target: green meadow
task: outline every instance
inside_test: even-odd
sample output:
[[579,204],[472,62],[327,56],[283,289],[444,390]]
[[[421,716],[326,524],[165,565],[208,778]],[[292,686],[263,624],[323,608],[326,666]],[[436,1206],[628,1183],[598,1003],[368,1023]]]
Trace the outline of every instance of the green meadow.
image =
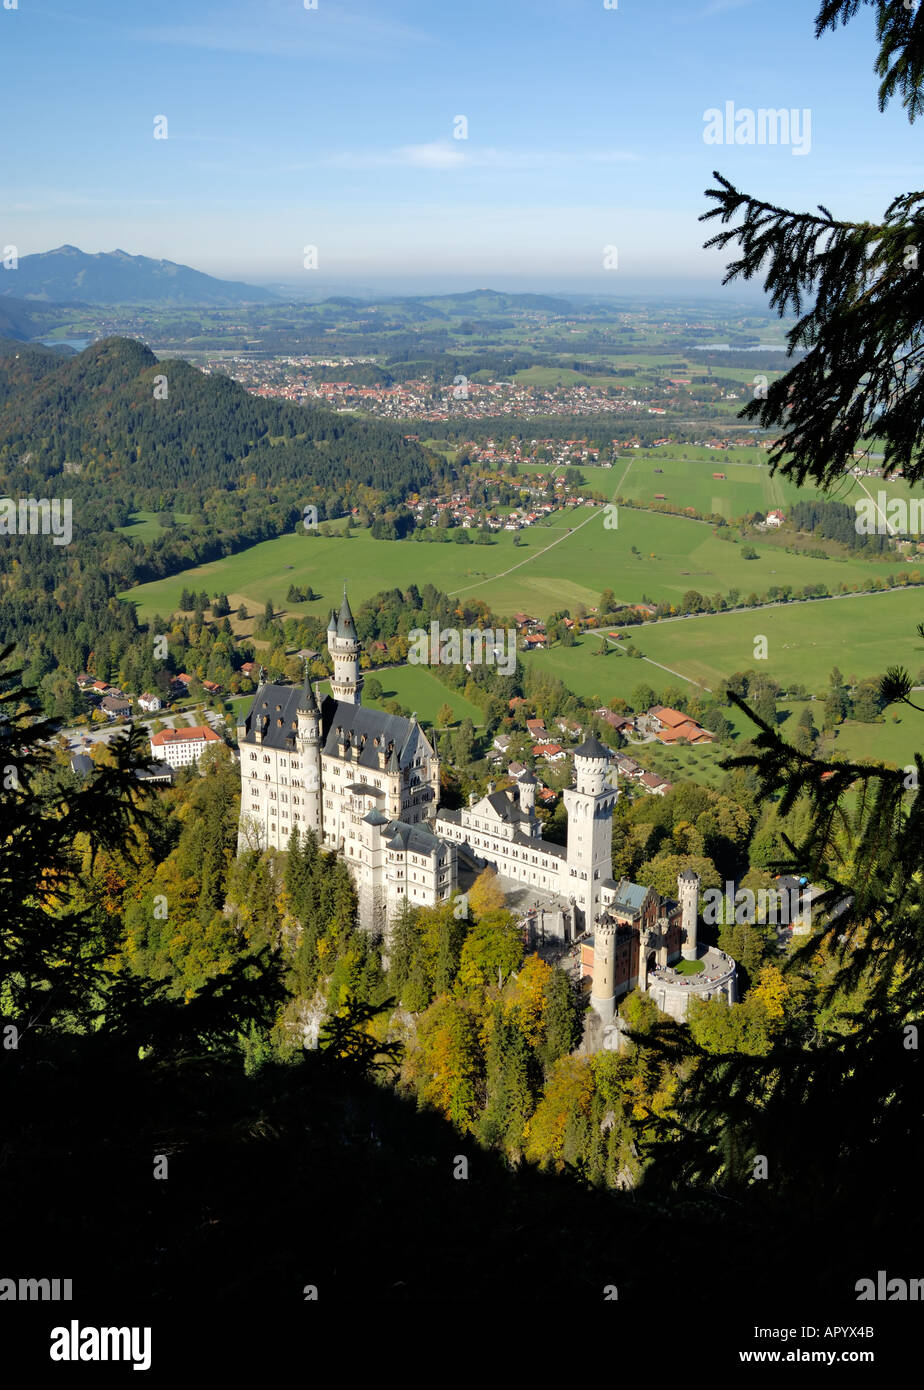
[[[782,685],[799,683],[818,695],[827,689],[829,672],[836,664],[849,679],[882,675],[890,665],[905,664],[914,669],[920,658],[916,650],[915,628],[924,616],[924,592],[910,588],[880,594],[823,600],[653,624],[634,630],[635,641],[645,656],[711,688],[733,671],[763,669]],[[767,638],[767,661],[755,660],[755,640],[759,635]]]
[[416,713],[419,721],[426,726],[436,726],[438,711],[446,703],[452,708],[454,724],[468,717],[476,727],[483,723],[483,715],[479,707],[441,682],[426,666],[408,666],[366,671],[364,680],[377,679],[383,688],[382,698],[374,701],[364,688],[363,704],[369,707],[383,709],[386,703],[395,700],[406,708]]
[[[616,645],[609,656],[600,656],[600,636],[585,632],[570,649],[558,646],[523,656],[523,660],[557,676],[573,692],[584,697],[597,696],[605,703],[616,697],[626,699],[642,683],[658,690],[690,684],[714,689],[721,679],[739,670],[763,670],[782,685],[799,683],[817,695],[826,692],[830,670],[837,665],[848,679],[880,676],[890,665],[905,664],[915,673],[920,662],[914,628],[924,617],[924,592],[910,588],[880,594],[823,600],[649,624],[630,629],[632,642],[647,660],[628,658]],[[767,661],[755,659],[755,639],[760,635],[767,638]]]
[[[140,511],[131,514],[131,522],[127,525],[117,529],[130,540],[137,539],[147,541],[166,534],[169,529],[162,526],[157,518],[157,514],[149,511]],[[175,520],[180,526],[192,520],[191,514],[175,513]]]
[[[512,533],[500,533],[494,545],[376,541],[367,530],[354,533],[351,538],[293,533],[171,577],[133,588],[120,596],[135,603],[142,620],[176,611],[183,588],[228,593],[233,610],[243,601],[253,614],[270,600],[276,608],[323,615],[339,598],[345,581],[355,604],[384,588],[431,584],[455,596],[482,600],[504,618],[523,610],[541,619],[562,608],[595,607],[604,588],[610,588],[620,602],[651,601],[679,602],[689,589],[711,595],[738,589],[743,596],[785,583],[799,589],[807,584],[865,584],[870,576],[888,572],[882,563],[785,553],[775,540],[753,542],[759,558],[744,560],[740,543],[721,539],[708,524],[627,507],[619,508],[617,528],[606,529],[604,508],[583,507],[555,513],[548,522],[519,532],[523,544],[514,547]],[[291,584],[310,586],[322,597],[311,605],[287,605],[285,596]]]

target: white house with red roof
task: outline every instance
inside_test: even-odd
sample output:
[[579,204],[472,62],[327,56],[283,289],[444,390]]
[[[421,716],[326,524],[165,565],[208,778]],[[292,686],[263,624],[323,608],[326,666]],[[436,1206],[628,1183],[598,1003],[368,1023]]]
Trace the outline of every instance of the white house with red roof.
[[151,737],[151,751],[154,759],[166,762],[173,768],[178,768],[198,761],[206,748],[219,744],[223,741],[216,732],[207,726],[196,726],[187,728],[165,729]]

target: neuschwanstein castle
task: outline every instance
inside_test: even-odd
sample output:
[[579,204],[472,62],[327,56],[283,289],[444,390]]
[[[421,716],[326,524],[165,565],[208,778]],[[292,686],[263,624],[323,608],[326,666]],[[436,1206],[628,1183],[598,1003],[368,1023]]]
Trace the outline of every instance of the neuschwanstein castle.
[[[240,849],[286,848],[292,832],[313,829],[324,847],[345,857],[357,883],[360,924],[381,934],[404,902],[429,907],[449,898],[459,887],[459,868],[495,867],[508,891],[528,889],[534,912],[541,912],[544,935],[568,942],[587,932],[595,932],[594,1003],[605,1018],[604,1001],[647,979],[647,954],[623,961],[613,934],[626,919],[623,901],[628,885],[612,880],[612,816],[618,793],[609,750],[592,736],[574,750],[574,786],[563,793],[568,813],[567,847],[544,840],[534,806],[536,778],[526,773],[515,787],[489,792],[461,810],[439,810],[439,764],[436,752],[417,721],[362,707],[361,646],[345,591],[339,614],[332,612],[326,639],[333,666],[331,693],[318,702],[309,680],[297,687],[261,682],[248,712],[237,728],[241,776]],[[651,955],[651,968],[666,967],[680,955],[682,939],[696,952],[696,891],[678,884],[684,911],[676,904],[656,904],[663,926],[660,948]]]

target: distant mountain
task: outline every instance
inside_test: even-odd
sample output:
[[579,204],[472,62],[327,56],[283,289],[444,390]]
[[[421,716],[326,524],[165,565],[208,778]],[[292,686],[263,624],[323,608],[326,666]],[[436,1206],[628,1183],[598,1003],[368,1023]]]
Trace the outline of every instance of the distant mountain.
[[131,255],[121,250],[105,253],[85,253],[70,244],[51,251],[21,257],[17,270],[0,278],[0,297],[15,294],[19,300],[70,302],[90,304],[132,303],[206,305],[279,302],[276,296],[268,290],[238,282],[225,281],[173,262]]
[[485,314],[492,315],[500,311],[521,310],[536,310],[551,313],[566,314],[572,312],[573,307],[568,300],[537,293],[509,293],[486,289],[480,289],[467,292],[413,297],[413,301],[431,306],[450,312],[462,312],[474,317]]

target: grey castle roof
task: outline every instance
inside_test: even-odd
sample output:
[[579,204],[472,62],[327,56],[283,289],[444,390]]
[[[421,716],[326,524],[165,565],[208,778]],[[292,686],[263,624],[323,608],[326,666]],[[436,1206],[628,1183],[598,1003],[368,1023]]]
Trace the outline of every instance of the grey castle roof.
[[496,813],[499,819],[509,823],[518,824],[522,818],[523,814],[518,802],[514,797],[510,788],[488,794],[485,799]]
[[613,755],[612,750],[604,746],[594,735],[590,735],[581,745],[574,750],[574,756],[590,759],[602,759],[609,760]]
[[343,598],[337,621],[337,634],[338,638],[357,641],[358,638],[345,587]]
[[538,785],[538,780],[531,771],[527,770],[518,780],[520,785]]
[[612,906],[625,911],[636,912],[640,911],[650,890],[647,886],[639,885],[623,878],[616,885],[616,897]]
[[441,849],[441,841],[425,824],[411,825],[399,820],[388,822],[382,833],[383,838],[389,842],[390,846],[414,853],[432,855]]
[[312,713],[318,713],[318,707],[315,693],[310,680],[306,672],[306,674],[298,704],[299,709]]
[[379,770],[379,754],[383,749],[390,755],[386,771],[397,772],[404,765],[403,756],[419,726],[412,720],[370,709],[360,705],[337,701],[328,695],[321,705],[322,751],[331,756],[342,757],[339,739],[344,736],[350,745],[350,759],[360,767]]
[[[347,702],[341,702],[328,695],[322,701],[319,711],[323,753],[337,757],[342,756],[339,740],[343,736],[347,739],[349,759],[360,768],[380,770],[378,753],[383,749],[388,755],[387,771],[396,772],[405,764],[418,725],[415,720],[392,715]],[[262,746],[279,750],[294,751],[298,725],[298,712],[318,707],[309,685],[265,684],[257,691],[246,714],[239,725],[239,743],[255,744],[255,731],[262,726]]]
[[678,876],[683,880],[689,880],[698,881],[698,875],[689,867]]
[[243,726],[244,732],[239,734],[239,742],[256,743],[255,734],[258,729],[262,730],[262,745],[271,748],[286,750],[294,749],[297,730],[297,713],[304,695],[303,686],[286,686],[274,684],[264,684],[258,689],[239,729]]

